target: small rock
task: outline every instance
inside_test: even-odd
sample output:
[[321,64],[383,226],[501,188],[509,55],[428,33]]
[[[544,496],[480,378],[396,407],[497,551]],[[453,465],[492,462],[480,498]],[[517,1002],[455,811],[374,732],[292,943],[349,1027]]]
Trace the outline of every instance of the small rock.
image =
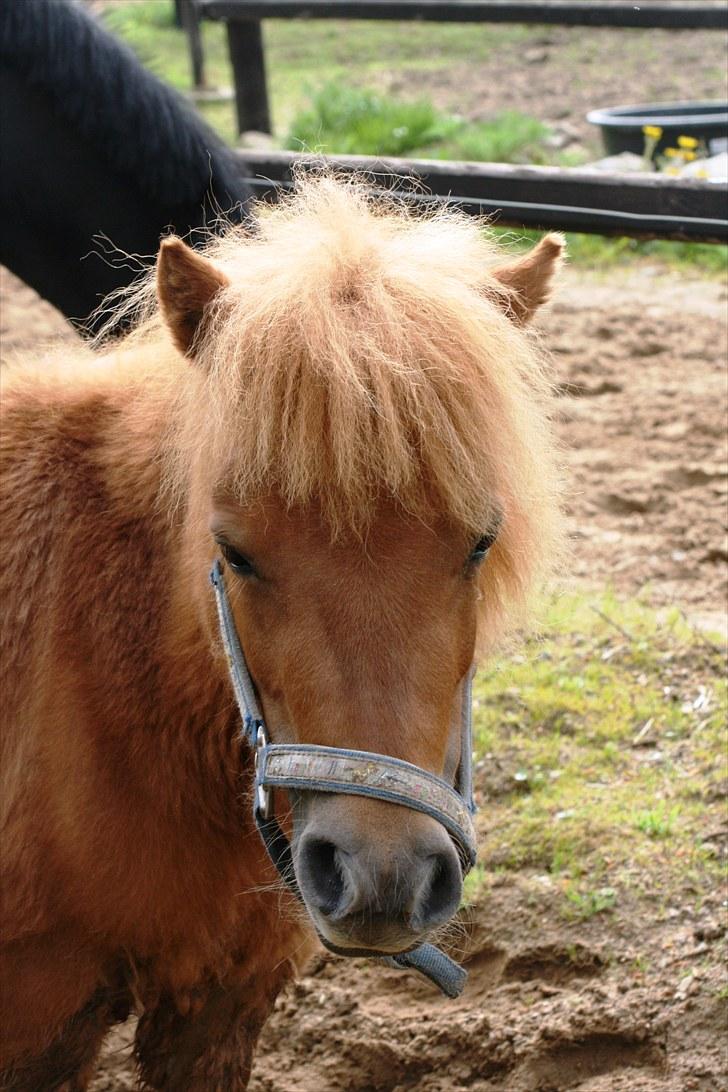
[[699,988],[699,983],[694,974],[691,972],[679,981],[675,996],[676,1000],[684,1000]]
[[544,140],[544,144],[548,147],[556,150],[560,150],[573,143],[574,138],[561,130],[556,129]]
[[720,939],[726,932],[726,924],[714,920],[710,920],[703,923],[696,925],[694,929],[694,935],[699,940],[707,941]]
[[660,431],[663,437],[676,440],[683,439],[689,433],[689,427],[687,423],[683,422],[673,422],[663,426]]
[[617,514],[642,513],[647,512],[651,505],[651,498],[647,492],[640,490],[632,492],[609,493],[600,498],[602,508]]
[[634,355],[640,357],[648,357],[655,356],[664,351],[668,347],[665,343],[645,338],[635,342],[632,349]]
[[635,173],[644,171],[644,161],[642,157],[631,152],[624,152],[618,155],[608,156],[596,161],[581,165],[577,168],[579,171],[605,173]]

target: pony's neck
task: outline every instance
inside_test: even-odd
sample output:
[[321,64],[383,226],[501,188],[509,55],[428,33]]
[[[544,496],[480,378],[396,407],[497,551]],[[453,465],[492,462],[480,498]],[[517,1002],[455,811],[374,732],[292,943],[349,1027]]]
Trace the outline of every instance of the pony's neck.
[[[246,765],[225,662],[214,654],[213,605],[207,577],[211,551],[184,499],[176,501],[164,487],[163,468],[167,461],[166,447],[174,433],[171,375],[144,366],[137,375],[111,393],[118,412],[112,418],[98,456],[106,490],[123,517],[117,524],[118,549],[130,559],[126,579],[137,587],[129,592],[149,621],[143,628],[133,618],[121,617],[118,624],[128,626],[125,639],[119,631],[117,653],[129,656],[129,676],[137,704],[128,724],[119,723],[121,746],[132,731],[134,747],[147,752],[150,782],[157,786],[167,808],[181,813],[192,808],[218,825],[240,828],[241,769]],[[194,784],[198,799],[189,800],[189,785]],[[120,353],[119,368],[124,369],[125,353]],[[120,649],[124,640],[130,645],[126,654]],[[188,367],[181,361],[171,367]]]

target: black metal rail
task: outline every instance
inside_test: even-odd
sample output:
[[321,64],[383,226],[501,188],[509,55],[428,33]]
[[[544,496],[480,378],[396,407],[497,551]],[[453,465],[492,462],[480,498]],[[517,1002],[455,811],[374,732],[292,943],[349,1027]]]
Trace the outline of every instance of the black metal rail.
[[398,193],[404,193],[414,202],[451,202],[471,214],[491,216],[495,225],[570,230],[583,233],[728,243],[728,185],[686,179],[668,178],[658,175],[622,175],[569,171],[548,167],[513,167],[505,164],[371,158],[363,156],[324,159],[287,152],[244,153],[240,158],[241,170],[258,196],[274,197],[278,189],[292,186],[292,171],[303,163],[326,164],[342,172],[356,171],[370,181],[372,188],[384,190],[395,178]]
[[258,20],[266,18],[324,18],[403,21],[414,20],[449,22],[492,22],[554,24],[578,26],[598,26],[679,29],[728,29],[728,8],[721,4],[696,2],[678,3],[593,2],[587,0],[459,0],[199,0],[200,13],[212,19],[231,20]]

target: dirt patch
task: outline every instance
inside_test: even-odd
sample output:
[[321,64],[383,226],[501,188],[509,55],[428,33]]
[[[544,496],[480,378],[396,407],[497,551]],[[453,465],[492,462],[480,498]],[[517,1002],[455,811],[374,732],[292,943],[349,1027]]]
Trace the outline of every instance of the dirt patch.
[[728,293],[723,285],[664,276],[648,269],[600,281],[569,273],[559,298],[543,326],[561,384],[560,429],[566,445],[574,574],[586,582],[609,583],[624,594],[646,590],[657,604],[676,604],[689,611],[715,611],[718,625],[726,604],[726,504],[728,496],[728,465],[726,461],[726,318]]
[[36,350],[46,342],[64,340],[72,343],[76,338],[76,334],[59,311],[40,297],[29,287],[12,274],[4,267],[0,266],[0,350],[3,362],[20,350]]
[[[360,963],[345,966],[324,959],[314,975],[304,979],[280,1002],[262,1037],[251,1092],[403,1092],[410,1089],[426,1092],[505,1089],[523,1092],[575,1089],[707,1089],[721,1086],[720,1006],[714,997],[718,980],[707,973],[689,989],[685,981],[686,958],[636,974],[634,962],[652,948],[658,936],[645,939],[628,913],[622,919],[599,919],[565,929],[554,924],[550,897],[539,877],[521,877],[494,890],[472,913],[480,931],[490,926],[492,940],[464,959],[471,976],[462,1000],[450,1003],[413,980]],[[548,935],[537,956],[522,937]],[[565,970],[555,980],[545,981],[544,965]],[[680,1027],[681,1051],[674,1050],[673,1025]],[[675,932],[685,941],[685,925]],[[587,976],[572,971],[589,968]],[[664,947],[667,933],[658,938]]]
[[603,971],[605,962],[601,955],[582,944],[574,944],[569,946],[557,945],[540,945],[533,948],[525,948],[510,958],[504,967],[503,976],[506,980],[517,981],[538,981],[550,983],[554,985],[562,985],[574,979],[594,977]]
[[[460,948],[470,975],[464,996],[455,1003],[440,998],[424,983],[361,963],[344,966],[327,958],[280,1001],[262,1037],[251,1092],[403,1092],[457,1092],[508,1089],[518,1092],[625,1089],[718,1089],[726,1067],[719,1032],[726,1013],[717,997],[719,970],[698,970],[695,956],[697,923],[680,922],[645,933],[638,918],[628,911],[615,918],[598,917],[577,926],[557,925],[552,894],[541,877],[517,877],[494,888],[470,914],[472,928],[482,941],[465,940]],[[647,958],[655,963],[651,970],[635,970]],[[536,948],[524,941],[539,939]]]

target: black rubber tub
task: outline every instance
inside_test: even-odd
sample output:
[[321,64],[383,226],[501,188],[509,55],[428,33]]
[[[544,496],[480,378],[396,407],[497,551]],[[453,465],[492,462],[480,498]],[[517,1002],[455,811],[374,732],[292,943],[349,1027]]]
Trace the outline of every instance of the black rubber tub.
[[690,136],[704,140],[709,149],[712,141],[728,137],[728,102],[682,102],[619,106],[591,111],[586,117],[590,123],[600,126],[604,145],[608,154],[618,154],[625,151],[643,154],[645,146],[644,126],[659,126],[662,130],[662,135],[656,146],[654,154],[662,153],[667,147],[676,147],[678,136]]

